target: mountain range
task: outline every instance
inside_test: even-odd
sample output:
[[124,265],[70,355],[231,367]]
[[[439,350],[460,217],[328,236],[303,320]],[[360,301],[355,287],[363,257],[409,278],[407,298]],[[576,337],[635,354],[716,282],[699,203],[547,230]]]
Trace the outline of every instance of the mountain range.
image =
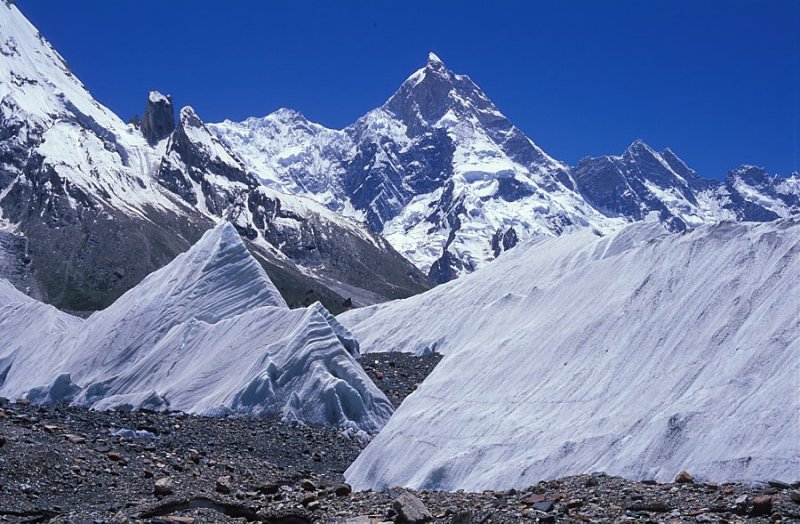
[[9,1],[0,3],[0,247],[0,270],[20,289],[59,307],[79,311],[102,309],[154,270],[167,263],[201,237],[203,232],[221,220],[233,222],[289,304],[299,307],[320,300],[333,311],[414,294],[430,287],[427,278],[384,240],[356,222],[340,216],[313,201],[284,194],[263,186],[209,131],[191,107],[181,109],[176,122],[170,99],[156,92],[150,93],[140,125],[125,124],[116,115],[93,99],[84,85],[72,74],[63,59]]
[[621,155],[585,159],[573,168],[550,157],[509,120],[468,76],[451,72],[437,56],[430,53],[425,67],[413,73],[381,108],[374,109],[343,130],[328,129],[291,110],[281,109],[265,117],[208,126],[267,186],[313,198],[339,213],[362,220],[439,284],[477,268],[523,240],[541,235],[555,236],[589,226],[604,232],[654,213],[674,231],[727,220],[767,221],[800,213],[800,173],[787,177],[771,176],[763,169],[746,165],[731,171],[725,180],[703,179],[669,149],[657,152],[638,139]]
[[128,125],[94,98],[47,41],[8,0],[0,4],[0,275],[30,295],[72,312],[103,309],[154,270],[163,266],[221,220],[233,223],[290,306],[304,306],[319,300],[333,312],[411,295],[475,270],[526,239],[590,228],[605,233],[654,213],[673,231],[728,220],[774,220],[800,211],[800,174],[780,178],[750,165],[737,168],[723,181],[701,178],[669,149],[659,153],[637,140],[622,155],[585,159],[574,168],[551,157],[508,120],[469,77],[452,72],[432,53],[424,67],[412,74],[386,102],[342,130],[328,129],[287,108],[242,122],[205,123],[190,106],[175,112],[170,96],[151,91],[141,118]]

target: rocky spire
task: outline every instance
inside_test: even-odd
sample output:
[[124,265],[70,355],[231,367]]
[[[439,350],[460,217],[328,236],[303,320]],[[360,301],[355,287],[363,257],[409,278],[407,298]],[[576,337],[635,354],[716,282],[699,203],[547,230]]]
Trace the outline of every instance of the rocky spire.
[[143,135],[149,143],[154,144],[167,137],[175,128],[174,115],[172,101],[170,95],[164,95],[156,91],[150,91],[147,104],[141,122],[141,131]]

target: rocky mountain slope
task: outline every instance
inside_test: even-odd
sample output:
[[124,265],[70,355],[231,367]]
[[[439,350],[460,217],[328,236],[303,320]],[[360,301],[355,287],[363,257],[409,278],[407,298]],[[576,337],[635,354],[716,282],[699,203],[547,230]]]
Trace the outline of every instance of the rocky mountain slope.
[[[412,74],[382,107],[373,110],[342,130],[332,130],[311,122],[295,111],[282,109],[266,117],[209,125],[215,134],[268,186],[312,198],[334,210],[363,221],[439,283],[471,271],[523,240],[536,236],[553,236],[589,226],[604,232],[655,212],[673,231],[726,220],[770,220],[800,212],[798,201],[800,174],[785,178],[767,176],[765,171],[748,167],[737,169],[723,182],[700,178],[670,149],[657,153],[639,139],[620,157],[587,158],[573,168],[550,157],[508,120],[469,77],[451,72],[437,56],[430,54],[426,66]],[[755,169],[759,176],[741,176]]]
[[166,264],[220,220],[230,220],[249,241],[252,249],[292,305],[304,305],[319,299],[336,311],[345,303],[362,304],[411,295],[428,287],[427,279],[384,241],[354,221],[341,218],[319,204],[264,188],[251,173],[210,134],[192,108],[182,109],[176,126],[170,98],[151,92],[140,126],[128,125],[94,99],[53,48],[9,1],[0,2],[0,227],[3,237],[0,269],[22,289],[46,301],[71,310],[95,310],[106,306],[153,270]]
[[794,482],[800,463],[800,398],[796,395],[800,350],[800,218],[790,218],[767,223],[705,225],[684,233],[667,233],[657,221],[634,224],[604,237],[585,231],[520,246],[478,272],[409,299],[348,312],[338,317],[360,341],[363,351],[442,352],[445,356],[424,383],[399,407],[389,423],[345,475],[357,489],[402,485],[421,489],[470,490],[520,488],[545,479],[600,470],[627,478],[669,481],[682,469],[691,469],[697,479]]
[[0,351],[0,397],[26,398],[35,403],[65,402],[100,409],[171,409],[207,415],[246,414],[251,415],[280,414],[284,419],[348,427],[375,433],[385,424],[394,409],[356,361],[359,354],[357,341],[318,303],[304,309],[290,309],[259,264],[252,258],[233,225],[223,224],[205,233],[198,243],[134,287],[107,308],[82,321],[25,296],[4,281],[0,281],[0,330],[10,341]]

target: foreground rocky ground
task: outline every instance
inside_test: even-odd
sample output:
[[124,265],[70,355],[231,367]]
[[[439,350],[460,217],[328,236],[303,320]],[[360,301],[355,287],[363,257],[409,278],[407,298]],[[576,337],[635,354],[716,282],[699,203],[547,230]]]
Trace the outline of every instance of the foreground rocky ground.
[[[577,476],[538,484],[519,491],[470,493],[414,492],[403,490],[353,493],[343,480],[343,472],[364,445],[355,437],[334,429],[283,424],[276,418],[248,419],[211,419],[177,414],[96,412],[61,406],[35,407],[22,402],[0,401],[0,522],[202,522],[257,521],[277,523],[414,521],[418,519],[458,523],[641,521],[646,522],[672,522],[800,521],[800,485],[769,484],[753,487],[731,484],[660,484],[628,481],[600,474]],[[402,355],[367,355],[362,364],[395,404],[399,404],[439,361],[439,355],[418,358]]]

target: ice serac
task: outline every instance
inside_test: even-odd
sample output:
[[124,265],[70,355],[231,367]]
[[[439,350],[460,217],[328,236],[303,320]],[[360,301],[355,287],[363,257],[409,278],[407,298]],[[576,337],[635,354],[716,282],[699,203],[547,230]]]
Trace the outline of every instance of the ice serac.
[[251,256],[233,225],[223,224],[207,232],[190,250],[155,272],[107,308],[83,321],[26,297],[4,282],[0,284],[0,298],[9,304],[0,307],[0,328],[20,338],[0,352],[0,396],[13,397],[25,396],[34,402],[68,402],[100,409],[171,409],[207,415],[258,415],[278,413],[288,420],[343,426],[374,433],[384,425],[393,411],[390,403],[357,363],[358,347],[351,334],[318,303],[303,309],[289,309],[259,263]]
[[638,223],[601,237],[589,230],[518,246],[482,270],[412,298],[345,313],[338,319],[356,335],[364,352],[391,349],[418,353],[435,350],[446,355],[425,382],[403,402],[385,428],[345,473],[349,483],[360,489],[403,485],[418,488],[476,490],[528,486],[539,480],[595,471],[639,479],[670,481],[684,468],[701,480],[760,482],[775,479],[794,481],[800,468],[800,398],[797,394],[800,342],[800,219],[790,218],[763,224],[732,223],[704,226],[682,233],[668,233],[658,221]]
[[[19,291],[6,280],[0,278],[0,332],[2,336],[0,347],[0,392],[16,391],[21,392],[32,383],[26,382],[54,363],[68,356],[70,352],[63,342],[74,329],[83,323],[80,319],[60,311],[54,307],[35,300]],[[0,396],[15,396],[1,393]]]

